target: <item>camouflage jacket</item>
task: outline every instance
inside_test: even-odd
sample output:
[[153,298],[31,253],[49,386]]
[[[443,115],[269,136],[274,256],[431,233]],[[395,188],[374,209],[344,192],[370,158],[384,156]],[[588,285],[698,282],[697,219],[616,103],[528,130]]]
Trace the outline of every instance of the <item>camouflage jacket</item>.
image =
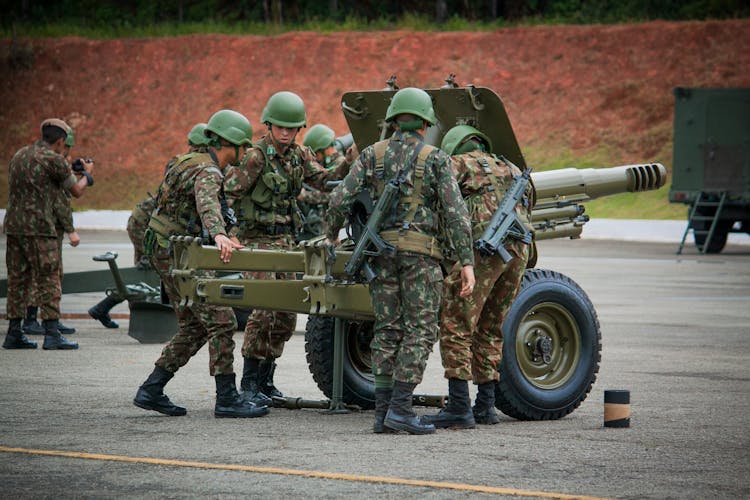
[[70,194],[68,190],[61,188],[53,192],[53,209],[56,219],[56,229],[68,234],[76,231],[73,224],[72,208],[71,205]]
[[[179,156],[174,165],[167,173],[159,188],[156,197],[156,207],[152,215],[151,227],[164,236],[168,236],[153,224],[155,218],[168,221],[179,226],[188,234],[200,235],[202,228],[206,230],[212,238],[221,234],[226,235],[221,209],[220,200],[223,175],[213,152],[206,148]],[[176,228],[167,228],[170,234],[177,234]]]
[[[408,228],[430,236],[442,237],[441,224],[447,237],[453,242],[458,259],[462,265],[474,265],[468,212],[453,174],[449,157],[441,150],[435,148],[427,158],[422,183],[421,201]],[[417,144],[424,139],[417,133],[396,131],[390,139],[385,151],[382,180],[376,174],[375,146],[370,146],[364,149],[341,184],[331,194],[326,218],[327,226],[326,233],[329,239],[335,239],[346,218],[358,193],[367,188],[372,194],[379,192],[378,185],[382,186],[392,178],[412,156]],[[399,202],[396,213],[382,230],[401,229],[411,207],[407,203]],[[400,186],[402,200],[412,195],[414,187],[414,166],[407,168],[406,182]]]
[[[476,150],[460,155],[456,155],[451,158],[455,175],[463,198],[465,199],[471,220],[473,239],[479,239],[495,212],[502,198],[510,186],[514,177],[522,174],[519,168],[503,158]],[[530,223],[531,204],[533,196],[533,188],[530,182],[524,197],[516,207],[516,211],[522,221]]]
[[[298,197],[299,201],[307,205],[327,205],[331,189],[327,188],[323,189],[318,189],[312,186],[303,183],[303,187]],[[342,166],[342,165],[347,163],[346,156],[337,151],[330,156],[326,158],[326,168],[330,170],[335,170],[341,168],[348,168],[349,164]]]
[[310,149],[293,143],[282,153],[276,150],[270,137],[266,134],[245,155],[238,166],[232,166],[227,171],[223,189],[229,206],[234,209],[238,222],[231,234],[240,236],[257,226],[288,225],[298,226],[299,222],[295,217],[296,199],[302,188],[303,182],[319,189],[324,188],[327,181],[339,179],[345,175],[348,168],[345,162],[330,170],[321,166]]
[[137,228],[143,228],[144,231],[147,226],[151,215],[156,206],[156,198],[150,194],[147,198],[138,203],[131,212],[128,221],[128,227]]
[[9,165],[9,191],[8,204],[4,222],[4,230],[7,234],[37,236],[56,237],[56,216],[54,206],[55,195],[58,191],[70,189],[77,180],[66,159],[61,155],[55,152],[43,141],[39,139],[36,143],[21,148],[12,158]]

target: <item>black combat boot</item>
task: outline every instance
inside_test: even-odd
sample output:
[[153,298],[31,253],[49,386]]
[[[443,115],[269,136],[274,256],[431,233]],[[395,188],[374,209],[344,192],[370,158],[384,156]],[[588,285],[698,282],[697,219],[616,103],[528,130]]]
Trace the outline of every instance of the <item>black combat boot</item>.
[[265,395],[261,389],[260,360],[256,358],[244,358],[243,375],[241,381],[242,398],[246,401],[251,402],[258,406],[273,406],[273,400]]
[[268,358],[261,361],[259,366],[260,374],[260,387],[262,392],[267,396],[273,400],[273,398],[284,398],[283,394],[275,387],[273,379],[276,367],[275,358]]
[[139,388],[133,402],[137,406],[144,409],[156,411],[171,416],[182,416],[187,414],[186,408],[178,406],[172,403],[167,396],[163,393],[163,389],[167,382],[173,378],[174,374],[156,365],[155,368],[144,383]]
[[9,327],[3,344],[3,348],[8,349],[37,349],[37,343],[28,339],[24,334],[21,326],[22,320],[19,318],[9,320]]
[[495,391],[496,381],[490,381],[490,382],[479,384],[475,404],[472,410],[476,423],[486,425],[492,425],[500,423],[500,419],[495,410]]
[[246,401],[238,394],[235,384],[235,373],[215,376],[217,393],[214,414],[216,418],[250,418],[261,417],[269,413],[267,406],[258,406],[250,401]]
[[449,395],[447,405],[436,414],[430,415],[426,415],[421,418],[421,423],[432,424],[437,428],[444,428],[467,429],[475,427],[475,420],[472,412],[471,403],[469,395],[468,381],[455,378],[449,379]]
[[61,334],[57,327],[58,323],[57,318],[52,320],[44,320],[42,321],[45,331],[45,335],[43,345],[43,349],[48,350],[69,350],[78,349],[78,343],[69,341]]
[[393,390],[390,388],[375,388],[375,420],[373,426],[373,433],[393,433],[393,430],[384,426],[385,417],[388,410]]
[[88,310],[88,314],[94,319],[100,321],[105,328],[119,328],[119,324],[111,319],[109,312],[111,309],[122,301],[116,299],[111,296],[106,296],[103,300]]
[[23,321],[22,330],[24,334],[31,335],[44,335],[44,327],[37,320],[38,306],[28,306],[26,312],[26,316]]
[[405,431],[411,434],[430,434],[435,433],[435,426],[431,424],[423,424],[413,411],[412,404],[413,392],[416,384],[407,383],[395,380],[391,399],[387,413],[384,422],[384,426],[397,431]]
[[60,333],[66,335],[74,334],[77,330],[73,327],[69,327],[63,324],[58,320],[57,324],[57,328]]

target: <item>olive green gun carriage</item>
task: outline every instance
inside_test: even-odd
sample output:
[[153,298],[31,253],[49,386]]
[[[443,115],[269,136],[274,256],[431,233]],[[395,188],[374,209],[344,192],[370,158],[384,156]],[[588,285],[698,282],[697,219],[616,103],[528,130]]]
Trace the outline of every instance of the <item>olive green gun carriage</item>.
[[[354,246],[351,237],[335,249],[326,246],[323,236],[302,242],[296,250],[284,251],[242,249],[234,253],[230,263],[221,263],[216,247],[203,246],[199,238],[173,236],[173,273],[179,283],[183,300],[309,314],[305,337],[306,359],[315,381],[334,407],[341,403],[367,408],[374,407],[374,380],[371,373],[370,342],[372,336],[373,314],[367,285],[346,275],[344,268]],[[586,398],[598,374],[602,334],[595,309],[585,292],[571,279],[553,270],[533,269],[536,259],[532,259],[523,279],[522,288],[505,321],[503,355],[496,392],[496,406],[507,415],[522,420],[559,419],[574,410]],[[666,169],[659,163],[596,169],[565,169],[531,174],[537,195],[532,222],[536,239],[579,237],[587,219],[583,203],[601,196],[658,189],[666,182]],[[526,166],[501,99],[489,88],[470,87],[427,89],[433,100],[438,122],[427,130],[426,142],[438,146],[444,134],[455,124],[471,124],[492,138],[494,152],[504,155],[522,169]],[[348,92],[342,96],[341,106],[359,150],[390,135],[391,131],[383,119],[394,90]],[[204,270],[290,272],[296,278],[287,280],[226,279],[205,277]],[[347,231],[354,240],[368,209],[365,202],[354,208]]]

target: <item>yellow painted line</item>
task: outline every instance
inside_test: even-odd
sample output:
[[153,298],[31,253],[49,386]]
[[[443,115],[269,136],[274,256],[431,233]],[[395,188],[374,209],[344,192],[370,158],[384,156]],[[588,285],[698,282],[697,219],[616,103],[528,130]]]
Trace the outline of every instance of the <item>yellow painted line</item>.
[[485,493],[550,499],[579,500],[606,500],[601,498],[587,496],[518,489],[434,481],[404,479],[388,477],[359,475],[267,467],[261,467],[231,464],[224,464],[140,457],[136,457],[102,454],[7,447],[0,445],[0,452],[63,457],[93,460],[138,463],[167,466],[226,470],[316,478],[334,480],[389,484]]

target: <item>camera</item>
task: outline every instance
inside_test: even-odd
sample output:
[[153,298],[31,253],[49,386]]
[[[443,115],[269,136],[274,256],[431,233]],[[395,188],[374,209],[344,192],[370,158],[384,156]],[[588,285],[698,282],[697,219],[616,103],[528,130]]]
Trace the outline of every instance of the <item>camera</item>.
[[[71,166],[74,172],[84,172],[84,168],[83,161],[80,157],[72,162]],[[84,160],[87,162],[93,161],[89,158],[88,158]]]
[[93,177],[89,173],[85,171],[84,165],[84,161],[88,163],[89,162],[94,161],[90,158],[86,158],[85,160],[78,158],[72,162],[71,167],[73,171],[81,174],[86,177],[88,186],[92,186],[94,183]]

